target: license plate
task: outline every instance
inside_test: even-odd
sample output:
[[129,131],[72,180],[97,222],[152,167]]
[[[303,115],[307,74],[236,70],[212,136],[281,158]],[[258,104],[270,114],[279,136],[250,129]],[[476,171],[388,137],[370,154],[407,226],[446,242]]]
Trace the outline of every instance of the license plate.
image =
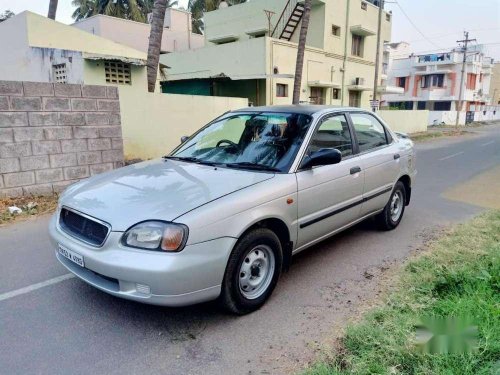
[[66,258],[82,267],[84,267],[84,257],[77,253],[67,249],[64,247],[60,245],[58,245],[58,253]]

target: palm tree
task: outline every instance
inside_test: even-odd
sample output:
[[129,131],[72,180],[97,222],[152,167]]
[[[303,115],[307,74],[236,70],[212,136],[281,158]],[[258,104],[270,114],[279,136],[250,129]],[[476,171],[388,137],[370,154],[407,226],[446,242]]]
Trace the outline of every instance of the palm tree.
[[148,91],[152,94],[155,90],[159,63],[159,61],[164,24],[167,0],[155,0],[154,5],[152,18],[147,61],[147,69]]
[[14,16],[15,15],[12,11],[8,10],[7,9],[4,13],[0,14],[0,22],[2,22]]
[[71,17],[76,20],[74,21],[78,21],[92,16],[98,14],[98,0],[73,0],[72,5],[77,7]]
[[56,13],[58,4],[58,0],[50,0],[48,14],[48,18],[55,20],[56,16]]
[[[72,4],[76,7],[72,17],[77,21],[90,17],[94,15],[101,14],[141,22],[147,22],[147,15],[153,11],[154,4],[154,0],[73,0]],[[177,6],[177,0],[167,0],[166,5],[167,8]]]
[[[204,29],[203,16],[205,12],[213,11],[218,9],[220,4],[223,0],[189,0],[188,5],[188,9],[192,14],[192,28],[195,33],[203,34]],[[247,0],[224,0],[230,6],[239,4],[247,2]]]
[[305,6],[302,22],[299,39],[295,74],[293,96],[292,104],[300,104],[300,92],[302,80],[303,67],[304,61],[304,55],[309,24],[310,18],[312,0],[305,0],[304,8]]

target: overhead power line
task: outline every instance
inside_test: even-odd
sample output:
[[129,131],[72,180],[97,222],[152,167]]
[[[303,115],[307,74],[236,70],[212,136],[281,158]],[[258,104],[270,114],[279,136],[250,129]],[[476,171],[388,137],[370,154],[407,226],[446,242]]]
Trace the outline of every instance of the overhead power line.
[[442,48],[425,35],[419,28],[412,20],[405,11],[397,0],[393,3],[396,4],[399,8],[403,14],[407,19],[410,23],[421,36],[430,43],[439,48]]

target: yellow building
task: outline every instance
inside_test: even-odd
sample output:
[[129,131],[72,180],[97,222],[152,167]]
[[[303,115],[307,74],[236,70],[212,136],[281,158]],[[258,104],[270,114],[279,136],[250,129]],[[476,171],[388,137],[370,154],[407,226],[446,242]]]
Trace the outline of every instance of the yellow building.
[[[194,51],[179,52],[163,55],[160,61],[169,67],[166,82],[162,82],[162,91],[168,93],[246,97],[252,105],[291,104],[298,42],[304,6],[302,0],[253,0],[243,4],[227,7],[205,14],[205,47]],[[378,18],[378,0],[313,0],[305,57],[300,101],[309,103],[368,107],[374,84]],[[392,14],[384,11],[382,19],[381,44],[390,41]],[[386,76],[381,73],[379,85],[383,87]],[[265,13],[272,15],[270,24]],[[379,87],[381,91],[388,88]]]
[[0,50],[5,52],[0,55],[0,80],[12,80],[21,81],[108,85],[124,85],[147,91],[146,53],[52,20],[42,16],[26,11],[0,23]]
[[500,62],[496,62],[498,63],[493,64],[492,73],[491,83],[490,88],[491,104],[494,105],[500,105]]

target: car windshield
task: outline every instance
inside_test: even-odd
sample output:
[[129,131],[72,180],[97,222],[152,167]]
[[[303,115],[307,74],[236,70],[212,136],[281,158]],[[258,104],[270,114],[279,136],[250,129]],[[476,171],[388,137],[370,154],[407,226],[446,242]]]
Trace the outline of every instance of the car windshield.
[[187,161],[212,164],[218,164],[228,167],[246,169],[256,169],[280,172],[287,172],[292,164],[312,121],[312,117],[304,114],[290,113],[264,113],[260,112],[246,113],[232,113],[225,117],[210,124],[197,133],[168,157]]

